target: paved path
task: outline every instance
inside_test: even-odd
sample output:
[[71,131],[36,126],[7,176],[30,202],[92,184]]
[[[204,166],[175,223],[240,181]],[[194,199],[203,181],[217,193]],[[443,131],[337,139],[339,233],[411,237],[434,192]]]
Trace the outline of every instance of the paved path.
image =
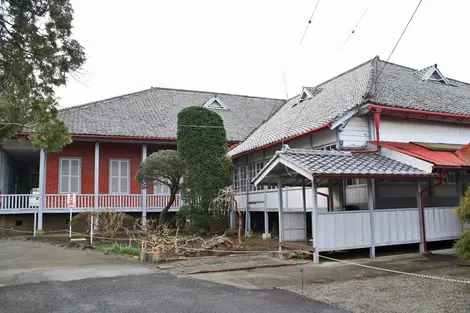
[[116,255],[108,255],[95,251],[81,251],[59,247],[47,243],[15,240],[0,240],[0,287],[13,284],[36,283],[46,281],[67,281],[95,277],[110,277],[130,275],[154,273],[156,268],[145,266],[130,258]]
[[0,312],[19,313],[40,313],[61,312],[65,313],[106,312],[172,313],[177,312],[200,313],[247,312],[253,313],[262,312],[295,312],[344,313],[348,312],[322,302],[309,299],[288,291],[271,289],[248,290],[190,278],[181,278],[161,272],[152,266],[145,266],[129,259],[118,256],[106,255],[92,251],[79,251],[57,247],[49,244],[14,240],[0,240]]
[[248,290],[197,280],[181,279],[169,274],[159,273],[147,275],[79,280],[71,282],[46,282],[35,284],[26,284],[0,288],[0,312],[19,313],[27,313],[31,312],[40,313],[61,312],[65,313],[102,312],[125,313],[123,312],[156,313],[192,312],[211,313],[238,313],[243,312],[258,313],[265,312],[278,313],[282,312],[337,313],[347,312],[317,301],[310,300],[290,292],[278,290]]

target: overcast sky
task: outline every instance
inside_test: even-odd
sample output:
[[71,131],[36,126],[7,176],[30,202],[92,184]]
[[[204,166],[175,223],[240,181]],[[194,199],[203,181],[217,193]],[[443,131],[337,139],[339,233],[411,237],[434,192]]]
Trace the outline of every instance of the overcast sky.
[[[317,0],[223,0],[133,0],[101,0],[97,1],[71,0],[75,11],[74,35],[85,48],[88,58],[82,72],[69,80],[68,85],[57,90],[61,107],[75,105],[154,87],[162,87],[221,92],[279,98],[287,98],[283,75],[284,71],[289,98],[299,93],[302,86],[314,86],[377,55],[386,60],[419,0],[321,0],[301,46],[300,41]],[[470,82],[469,0],[423,0],[416,15],[391,59],[392,62],[415,68],[422,68],[437,63],[442,73],[448,77]],[[364,17],[342,51],[341,48],[366,8]]]

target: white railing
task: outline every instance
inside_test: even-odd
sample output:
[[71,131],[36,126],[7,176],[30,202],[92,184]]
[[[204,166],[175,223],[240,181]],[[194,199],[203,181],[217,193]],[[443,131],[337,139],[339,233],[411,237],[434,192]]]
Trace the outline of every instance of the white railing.
[[[170,198],[170,195],[164,194],[149,194],[151,195],[147,195],[147,208],[152,209],[164,208],[167,204]],[[177,193],[175,200],[172,205],[171,208],[179,208],[181,205],[181,195]]]
[[142,208],[142,195],[138,194],[134,194],[130,195],[98,195],[98,208],[112,208],[131,209],[135,209]]
[[30,194],[12,194],[14,195],[6,194],[8,195],[2,194],[0,197],[0,210],[19,210],[34,209],[39,206],[39,196],[35,196]]
[[[126,194],[122,195],[106,194],[100,194],[98,197],[97,209],[143,210],[142,194]],[[0,194],[0,212],[15,211],[21,210],[25,211],[30,210],[35,210],[39,209],[40,199],[39,195],[23,194]],[[55,212],[62,210],[69,210],[67,194],[46,194],[44,198],[44,212],[50,211]],[[161,209],[165,207],[171,195],[166,194],[150,194],[146,196],[146,204],[148,209]],[[95,209],[95,195],[91,194],[77,194],[76,199],[75,208],[79,210],[91,210]],[[177,194],[175,200],[170,209],[178,209],[182,204],[181,196]]]
[[[45,209],[63,209],[68,208],[67,198],[67,194],[47,194],[45,197]],[[87,195],[80,194],[76,194],[76,208],[89,209],[94,208],[94,195],[86,194]]]

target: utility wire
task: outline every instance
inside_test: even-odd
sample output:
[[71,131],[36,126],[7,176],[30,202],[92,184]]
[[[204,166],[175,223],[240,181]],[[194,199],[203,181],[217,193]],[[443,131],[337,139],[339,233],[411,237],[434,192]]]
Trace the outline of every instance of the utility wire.
[[384,69],[388,63],[395,50],[400,42],[407,29],[414,17],[421,4],[422,0],[419,0],[419,1],[413,13],[405,27],[399,38],[394,47],[383,66],[376,79],[377,82],[378,80]]
[[340,50],[340,53],[346,45],[353,34],[355,33],[356,29],[362,20],[367,11],[368,8],[366,8],[358,21],[347,38]]
[[310,18],[303,34],[302,38],[300,42],[300,45],[302,45],[304,39],[310,24],[312,23],[312,20],[317,8],[320,1],[321,0],[317,0],[317,1],[314,8]]

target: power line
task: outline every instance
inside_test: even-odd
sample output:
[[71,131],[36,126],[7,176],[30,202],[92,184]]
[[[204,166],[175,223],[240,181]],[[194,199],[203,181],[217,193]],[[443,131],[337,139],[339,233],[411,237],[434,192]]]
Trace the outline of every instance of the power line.
[[367,11],[368,8],[366,8],[358,21],[347,38],[340,50],[340,53],[346,45],[349,40],[354,33],[355,33],[356,29],[362,20]]
[[303,34],[302,38],[300,42],[300,45],[302,45],[304,39],[310,24],[312,23],[312,20],[315,13],[318,5],[320,1],[321,0],[317,0],[317,1],[314,8],[310,18]]
[[381,70],[378,75],[376,79],[377,82],[378,80],[384,69],[388,63],[390,59],[398,45],[401,40],[407,29],[414,17],[421,4],[422,0],[419,0],[419,1],[413,13],[405,27],[399,38],[390,54]]

